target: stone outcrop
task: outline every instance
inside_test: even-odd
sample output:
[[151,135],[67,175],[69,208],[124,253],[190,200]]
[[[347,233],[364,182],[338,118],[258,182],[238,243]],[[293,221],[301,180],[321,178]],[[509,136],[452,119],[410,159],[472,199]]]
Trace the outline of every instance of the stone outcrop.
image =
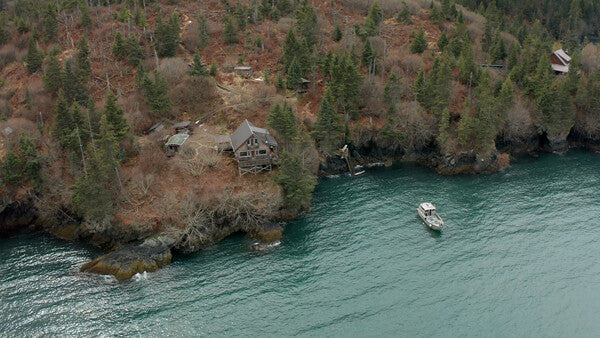
[[140,244],[129,245],[97,258],[90,262],[83,265],[79,270],[83,272],[88,272],[115,276],[117,280],[122,281],[130,278],[137,273],[150,272],[154,272],[159,268],[170,263],[172,259],[172,255],[170,247],[174,244],[174,240],[167,236],[158,235],[145,240]]

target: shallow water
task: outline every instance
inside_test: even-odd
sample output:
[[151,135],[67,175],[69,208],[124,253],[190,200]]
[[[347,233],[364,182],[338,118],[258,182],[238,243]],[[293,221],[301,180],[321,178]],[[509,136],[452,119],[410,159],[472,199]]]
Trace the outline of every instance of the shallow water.
[[[239,235],[227,239],[204,252],[175,258],[174,262],[159,272],[137,275],[133,280],[119,284],[113,278],[78,273],[78,266],[101,253],[83,244],[67,243],[39,234],[26,234],[0,241],[0,336],[79,335],[199,335],[278,336],[282,335],[327,336],[594,336],[600,331],[600,228],[597,221],[600,215],[600,154],[572,150],[567,155],[547,154],[536,159],[522,158],[502,174],[443,177],[422,166],[403,164],[391,169],[370,169],[358,178],[339,177],[321,180],[315,194],[312,212],[289,224],[280,245],[258,252],[252,249],[253,242]],[[416,214],[416,206],[425,200],[436,204],[447,225],[441,234],[428,231]]]

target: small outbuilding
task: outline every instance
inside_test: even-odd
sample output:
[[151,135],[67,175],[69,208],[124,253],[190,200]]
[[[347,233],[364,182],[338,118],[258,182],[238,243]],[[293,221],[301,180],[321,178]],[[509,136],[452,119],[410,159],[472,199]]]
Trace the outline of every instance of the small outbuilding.
[[7,137],[13,133],[15,131],[9,126],[8,126],[2,130],[2,134],[6,137]]
[[553,52],[550,56],[551,63],[552,69],[556,74],[563,74],[568,73],[570,64],[571,58],[562,48],[558,50]]
[[173,125],[173,127],[175,134],[184,133],[188,134],[192,134],[194,127],[194,126],[191,121],[183,121],[185,122],[180,122]]
[[243,66],[239,66],[234,68],[235,74],[244,78],[249,78],[253,75],[253,71],[251,67]]
[[148,135],[153,132],[157,132],[162,130],[164,129],[164,125],[160,122],[155,124],[143,131],[143,135]]
[[230,137],[231,148],[235,155],[235,157],[238,162],[238,167],[241,175],[248,173],[257,173],[266,170],[271,170],[273,165],[278,164],[278,158],[277,151],[278,145],[275,139],[266,129],[257,127],[247,120],[243,122]]
[[301,83],[299,88],[297,89],[297,93],[301,94],[306,93],[309,91],[309,88],[311,81],[307,80],[308,79],[301,78]]
[[165,145],[168,154],[173,154],[178,151],[181,146],[186,142],[189,137],[189,135],[185,133],[180,133],[174,135],[169,138]]

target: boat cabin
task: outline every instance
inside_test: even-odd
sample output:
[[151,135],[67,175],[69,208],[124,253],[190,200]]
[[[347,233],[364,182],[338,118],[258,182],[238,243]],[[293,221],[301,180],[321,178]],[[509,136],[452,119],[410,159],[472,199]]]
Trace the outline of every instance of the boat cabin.
[[425,216],[431,216],[436,210],[436,208],[430,203],[421,203],[419,207],[423,212]]

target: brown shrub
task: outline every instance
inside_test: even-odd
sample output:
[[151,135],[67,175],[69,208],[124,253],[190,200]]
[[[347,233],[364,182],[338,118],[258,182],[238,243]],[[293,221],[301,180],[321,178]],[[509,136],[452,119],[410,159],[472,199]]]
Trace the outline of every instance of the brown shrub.
[[520,99],[517,99],[515,105],[507,112],[506,121],[503,133],[506,140],[516,143],[519,143],[525,141],[533,135],[535,134],[535,128],[529,111]]
[[0,119],[5,119],[11,116],[12,116],[12,108],[7,100],[3,98],[0,98]]
[[285,33],[287,33],[292,26],[293,28],[295,21],[295,19],[287,17],[282,17],[277,24],[277,26],[280,32]]
[[590,43],[586,45],[582,51],[580,59],[581,65],[584,71],[588,73],[592,73],[596,71],[600,68],[600,47],[594,44]]
[[419,152],[434,140],[438,127],[436,118],[432,114],[428,113],[421,107],[419,103],[415,101],[404,102],[396,106],[400,120],[400,125],[403,133],[403,137],[400,143],[406,152]]
[[208,113],[217,105],[219,96],[216,87],[214,79],[207,77],[191,77],[187,75],[180,80],[179,83],[170,89],[170,95],[174,105],[173,111],[189,112],[191,116],[202,117]]
[[119,99],[119,103],[124,110],[127,121],[131,128],[132,133],[136,134],[140,134],[154,122],[147,113],[147,107],[143,103],[143,98],[140,94],[136,92],[132,92],[132,93]]
[[17,60],[17,51],[15,47],[11,45],[6,45],[1,48],[0,49],[0,70],[1,70],[7,65]]
[[192,51],[196,51],[199,47],[199,43],[198,26],[197,22],[194,22],[188,26],[186,30],[182,35],[181,39],[183,44],[187,50]]
[[[378,2],[382,10],[386,16],[390,16],[399,11],[402,7],[404,2],[406,3],[411,13],[418,13],[421,9],[428,8],[431,2],[432,1],[426,0],[380,0]],[[343,0],[342,2],[344,6],[353,9],[367,12],[370,7],[372,1],[356,0]]]
[[384,85],[378,77],[372,81],[365,81],[359,88],[360,92],[360,96],[362,100],[364,107],[366,107],[368,114],[376,116],[382,116],[386,111],[386,106],[383,102]]
[[477,27],[481,27],[482,31],[483,31],[485,26],[486,20],[484,16],[477,13],[471,11],[464,7],[460,5],[457,5],[457,9],[458,11],[462,11],[465,24],[470,25],[476,25]]
[[145,144],[140,147],[139,153],[137,157],[139,162],[138,163],[138,167],[143,168],[144,173],[154,175],[160,177],[166,172],[169,167],[168,158],[164,151],[161,149],[163,142],[151,142]]
[[39,139],[40,134],[37,128],[37,124],[24,118],[18,117],[14,118],[11,118],[6,121],[0,122],[0,130],[3,130],[7,127],[11,127],[13,131],[6,139],[5,146],[10,148],[15,146],[19,133],[23,132],[31,137],[35,139]]
[[175,85],[180,82],[188,70],[188,63],[183,58],[179,57],[174,57],[170,58],[165,58],[161,59],[159,64],[158,71],[164,76],[167,81],[171,86]]

